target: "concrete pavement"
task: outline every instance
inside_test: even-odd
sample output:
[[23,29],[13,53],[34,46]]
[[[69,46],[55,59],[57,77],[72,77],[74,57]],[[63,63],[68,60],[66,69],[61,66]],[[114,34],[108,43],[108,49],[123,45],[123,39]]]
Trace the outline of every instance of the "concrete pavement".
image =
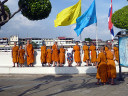
[[96,81],[95,76],[95,74],[85,75],[84,74],[78,75],[79,74],[73,75],[0,75],[0,96],[127,96],[128,94],[128,74],[126,73],[125,72],[124,76],[125,81],[121,82],[120,82],[116,80],[115,79],[116,83],[115,85],[95,85]]

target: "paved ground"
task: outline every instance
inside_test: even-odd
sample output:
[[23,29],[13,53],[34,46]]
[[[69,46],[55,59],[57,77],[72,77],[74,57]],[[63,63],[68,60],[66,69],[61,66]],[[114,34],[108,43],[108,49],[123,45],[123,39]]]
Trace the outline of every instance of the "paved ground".
[[125,73],[124,75],[125,77],[125,81],[121,82],[120,82],[116,80],[116,84],[114,85],[95,85],[96,79],[95,80],[95,75],[0,75],[0,96],[128,96],[128,84],[127,86],[128,80],[128,74]]

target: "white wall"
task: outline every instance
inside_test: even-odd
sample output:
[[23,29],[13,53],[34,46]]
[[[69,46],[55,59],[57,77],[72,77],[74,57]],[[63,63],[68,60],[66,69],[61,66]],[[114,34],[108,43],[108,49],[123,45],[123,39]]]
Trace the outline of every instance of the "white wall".
[[[81,74],[92,73],[96,73],[97,71],[96,67],[94,66],[83,66],[86,64],[82,62],[81,67],[38,67],[41,66],[40,57],[41,52],[39,51],[35,51],[35,67],[26,67],[20,68],[14,67],[16,68],[11,67],[13,66],[11,55],[11,52],[0,52],[0,74]],[[128,72],[128,68],[126,67],[122,67],[122,72]],[[119,72],[119,68],[120,67],[116,66],[117,73]],[[74,61],[72,65],[75,66],[76,64]],[[67,59],[65,65],[65,66],[69,65],[67,63]],[[81,60],[83,58],[83,54],[82,56]]]
[[[11,52],[0,52],[0,66],[13,66],[12,57],[11,56]],[[40,58],[41,52],[39,51],[35,51],[35,59],[34,66],[42,66],[41,63]],[[86,64],[87,63],[83,62],[83,58],[84,54],[82,54],[81,59],[82,63],[81,66],[85,66]],[[68,66],[67,61],[67,53],[65,53],[65,65],[63,66]],[[75,66],[76,64],[74,61],[72,65]],[[118,64],[115,60],[116,65],[118,65]],[[25,63],[26,65],[26,62]]]
[[[0,66],[13,66],[12,57],[11,56],[11,52],[0,52]],[[39,51],[35,51],[35,59],[34,66],[42,66],[41,63],[40,58],[41,52]],[[66,60],[67,56],[65,53],[65,66],[68,66],[67,62],[67,58]],[[83,66],[87,63],[82,62],[82,66]],[[72,65],[75,66],[76,64],[74,61]],[[83,60],[83,54],[81,59]],[[26,65],[26,62],[25,63]]]

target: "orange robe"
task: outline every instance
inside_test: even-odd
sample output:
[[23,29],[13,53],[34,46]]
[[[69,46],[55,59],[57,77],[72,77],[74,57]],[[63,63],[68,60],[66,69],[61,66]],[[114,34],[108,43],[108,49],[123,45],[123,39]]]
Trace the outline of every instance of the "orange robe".
[[41,63],[46,63],[46,55],[47,57],[46,50],[46,46],[41,46],[41,55],[40,60],[41,58]]
[[65,62],[65,49],[64,48],[60,48],[60,52],[59,57],[60,63],[64,64]]
[[34,63],[34,53],[33,55],[34,51],[33,46],[34,45],[31,44],[27,45],[26,49],[28,57],[27,55],[27,65],[29,65],[33,63]]
[[96,47],[92,45],[90,46],[91,56],[91,61],[92,63],[96,62]]
[[52,50],[51,49],[47,49],[47,60],[46,58],[47,62],[47,63],[51,63],[52,61],[52,52],[51,54]]
[[108,47],[105,47],[105,52],[109,51],[108,50]]
[[83,61],[86,62],[86,60],[89,60],[89,50],[88,46],[84,45],[83,47],[84,55]]
[[20,49],[19,52],[19,62],[20,64],[24,64],[25,60],[25,58],[24,60],[25,50],[24,49]]
[[20,47],[16,46],[12,48],[12,53],[13,63],[18,63],[18,52],[19,48]]
[[54,44],[52,47],[53,52],[52,55],[52,60],[56,62],[59,62],[59,55],[58,50],[56,45]]
[[79,62],[81,62],[80,51],[80,47],[77,45],[76,44],[73,48],[74,52],[75,50],[74,57],[75,62],[81,63]]
[[114,52],[116,61],[119,61],[119,51],[117,47],[115,47],[113,48]]
[[98,54],[97,63],[98,61],[98,67],[96,77],[97,79],[101,79],[102,84],[103,83],[106,83],[108,78],[107,77],[107,68],[106,57],[104,53],[102,52]]
[[113,59],[113,57],[114,57],[112,52],[109,50],[108,50],[106,54],[107,58],[107,63],[108,69],[107,74],[108,72],[108,78],[116,78],[116,68],[115,63]]

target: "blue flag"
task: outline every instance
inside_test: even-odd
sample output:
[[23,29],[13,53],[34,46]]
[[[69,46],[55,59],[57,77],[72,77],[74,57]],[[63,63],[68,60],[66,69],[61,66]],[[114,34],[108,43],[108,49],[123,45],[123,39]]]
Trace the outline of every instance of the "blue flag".
[[94,23],[97,23],[96,12],[95,0],[93,2],[87,11],[82,15],[76,19],[76,28],[74,30],[77,34],[77,36],[79,36],[85,27],[86,27]]

